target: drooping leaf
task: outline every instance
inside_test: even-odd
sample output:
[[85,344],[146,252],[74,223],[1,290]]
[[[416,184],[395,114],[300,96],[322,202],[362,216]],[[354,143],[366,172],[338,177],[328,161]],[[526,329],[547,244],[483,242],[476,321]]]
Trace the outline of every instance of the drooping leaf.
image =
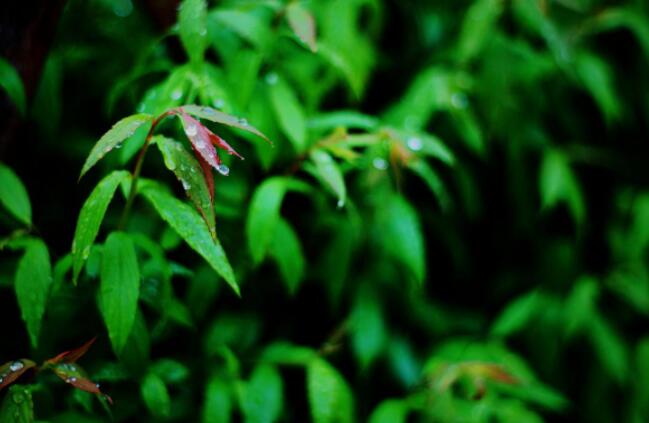
[[517,298],[506,306],[491,327],[491,333],[496,336],[508,336],[522,329],[533,319],[535,315],[543,310],[543,304],[541,294],[535,291]]
[[264,351],[262,355],[261,361],[273,364],[281,365],[300,366],[306,366],[318,357],[318,353],[313,349],[284,342],[276,342],[267,347]]
[[4,58],[0,57],[0,87],[2,87],[17,109],[23,117],[26,113],[26,96],[24,87],[20,76],[14,67]]
[[281,376],[275,367],[265,364],[261,364],[255,368],[250,379],[245,386],[243,402],[243,411],[246,423],[272,423],[278,421],[283,407],[283,385]]
[[350,319],[351,325],[351,345],[362,369],[366,369],[379,355],[385,347],[387,339],[385,324],[383,320],[382,311],[378,304],[378,300],[375,295],[368,289],[359,291]]
[[153,373],[149,373],[145,377],[141,385],[141,389],[142,397],[151,415],[160,418],[165,418],[169,416],[171,412],[171,401],[168,390],[163,380],[157,375]]
[[134,244],[127,234],[119,232],[113,232],[108,237],[104,246],[101,267],[101,282],[99,296],[100,309],[107,327],[113,350],[118,354],[122,351],[131,333],[135,318],[140,289],[140,273]]
[[297,290],[300,283],[304,275],[305,265],[305,260],[302,246],[295,231],[285,219],[280,218],[276,225],[275,232],[269,254],[273,257],[277,264],[283,279],[287,286],[289,293],[294,294]]
[[248,240],[248,244],[254,263],[259,264],[264,258],[269,248],[278,223],[280,219],[280,207],[287,189],[287,183],[285,178],[275,177],[266,180],[256,189],[251,200],[246,225],[246,232]]
[[64,352],[50,359],[46,360],[45,364],[56,364],[61,362],[68,363],[73,363],[83,356],[94,343],[96,339],[96,336],[80,347],[69,351]]
[[540,171],[539,182],[542,204],[542,208],[546,209],[557,206],[560,203],[565,203],[568,207],[575,221],[578,225],[582,224],[585,218],[585,206],[583,196],[578,182],[572,170],[563,155],[557,151],[549,151],[544,156]]
[[132,330],[125,346],[118,356],[120,363],[129,371],[131,375],[142,376],[144,372],[148,369],[150,354],[151,335],[143,314],[138,310],[135,319]]
[[119,121],[107,132],[102,136],[92,149],[84,164],[80,174],[79,179],[91,168],[109,152],[118,146],[128,138],[132,136],[138,128],[144,124],[153,120],[153,115],[143,113],[134,115],[124,118]]
[[314,17],[301,3],[294,1],[287,6],[286,13],[289,25],[297,37],[313,52],[317,52],[316,31],[316,26]]
[[408,406],[406,402],[401,400],[391,399],[382,402],[372,413],[369,418],[369,423],[405,423],[408,415]]
[[203,170],[200,165],[184,147],[178,142],[168,138],[162,137],[156,137],[155,142],[163,156],[166,167],[173,172],[181,183],[186,193],[197,209],[203,218],[208,227],[213,238],[216,238],[215,217],[212,199],[213,193],[211,193],[206,180],[203,174]]
[[476,56],[487,41],[489,36],[493,34],[496,21],[499,17],[503,10],[503,2],[500,0],[478,0],[471,5],[467,12],[462,25],[462,28],[458,43],[458,50],[457,55],[460,61],[467,61]]
[[8,167],[0,162],[0,203],[16,218],[27,225],[31,225],[31,218],[32,213],[30,200],[27,191],[25,187],[17,175]]
[[337,370],[328,363],[322,359],[313,359],[307,367],[307,391],[311,413],[314,423],[350,423],[354,421],[353,398],[349,387],[346,382]]
[[124,181],[129,177],[129,173],[125,171],[113,171],[99,182],[82,207],[79,216],[72,245],[73,271],[73,280],[76,282],[84,263],[89,257],[91,248],[95,240],[109,204],[119,184]]
[[249,123],[246,119],[233,116],[206,106],[190,105],[186,105],[181,108],[188,114],[217,123],[236,128],[252,133],[268,141],[267,137]]
[[0,366],[0,390],[11,384],[19,378],[23,374],[28,370],[36,367],[36,363],[30,360],[26,359],[19,359],[4,364]]
[[232,400],[230,390],[229,388],[222,378],[218,377],[212,377],[208,383],[205,391],[204,402],[202,412],[202,423],[229,423],[231,419]]
[[34,407],[31,388],[27,386],[15,385],[10,388],[8,393],[5,397],[0,408],[0,422],[7,423],[35,423],[34,411]]
[[616,91],[614,83],[612,70],[607,62],[596,55],[584,52],[576,56],[575,68],[578,76],[584,86],[590,93],[599,107],[607,122],[612,122],[620,118],[622,110],[622,105]]
[[417,160],[413,160],[408,163],[408,168],[423,180],[436,198],[442,211],[449,211],[451,204],[450,196],[444,184],[444,183],[438,175],[427,162],[422,159]]
[[351,110],[341,110],[337,111],[324,113],[311,117],[308,121],[308,126],[310,129],[323,130],[332,130],[341,127],[349,129],[358,129],[367,131],[371,131],[377,128],[379,124],[379,120],[375,117]]
[[35,239],[28,242],[25,252],[18,265],[15,282],[15,290],[22,317],[26,324],[29,333],[32,346],[37,347],[43,317],[44,315],[52,281],[52,271],[49,253],[46,245],[41,240]]
[[386,198],[377,217],[377,224],[380,229],[381,242],[386,252],[402,264],[410,271],[411,275],[418,284],[423,283],[425,276],[425,258],[424,241],[422,235],[420,222],[416,212],[404,199],[399,196],[394,195]]
[[220,276],[231,286],[235,293],[240,294],[233,270],[219,241],[211,237],[209,230],[201,218],[192,208],[152,184],[142,188],[142,195],[150,202],[160,215],[185,241],[191,248],[201,255]]
[[307,139],[306,116],[302,105],[299,100],[295,92],[291,87],[284,79],[278,77],[268,84],[268,91],[272,106],[280,127],[295,149],[299,153],[304,151],[306,147]]
[[183,0],[180,6],[178,17],[179,33],[182,44],[189,57],[192,62],[199,62],[203,60],[203,56],[208,44],[207,29],[207,5],[205,0]]
[[347,194],[345,181],[338,165],[329,154],[322,150],[313,150],[310,155],[311,159],[315,164],[317,174],[327,188],[331,190],[336,195],[338,202],[338,207],[344,206]]

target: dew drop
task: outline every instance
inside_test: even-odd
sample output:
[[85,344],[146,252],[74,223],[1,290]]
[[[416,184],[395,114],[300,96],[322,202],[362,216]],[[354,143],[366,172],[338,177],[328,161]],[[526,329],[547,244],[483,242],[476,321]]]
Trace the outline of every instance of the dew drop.
[[372,163],[375,168],[379,170],[385,170],[388,168],[388,164],[386,160],[382,158],[375,158]]
[[191,189],[191,185],[186,181],[183,179],[181,179],[181,182],[183,187],[185,191],[189,191],[187,190]]
[[271,72],[267,74],[265,78],[266,82],[270,85],[275,85],[278,81],[278,76],[275,72]]
[[243,126],[247,126],[248,125],[248,121],[244,118],[240,118],[238,122],[239,124]]
[[183,94],[181,89],[175,89],[171,94],[171,99],[174,100],[178,100],[182,97],[182,93]]
[[468,106],[468,101],[467,96],[463,93],[454,93],[451,98],[451,102],[452,106],[458,109],[464,109]]
[[4,377],[0,377],[0,384],[2,384],[4,380]]
[[88,246],[86,247],[85,247],[82,253],[82,256],[84,260],[88,258],[90,253],[90,247]]
[[337,207],[340,209],[343,208],[345,203],[343,199],[339,199],[337,203]]
[[20,361],[13,361],[15,362],[11,363],[10,367],[9,367],[12,372],[15,372],[21,370],[23,367],[24,369],[24,364]]
[[223,99],[217,99],[213,101],[213,106],[218,109],[222,109],[224,107],[225,103]]
[[410,149],[414,151],[418,151],[422,149],[423,145],[422,140],[418,137],[411,137],[407,140],[407,144]]
[[223,175],[226,176],[228,175],[230,171],[229,167],[224,164],[222,164],[217,167],[217,171]]
[[191,137],[196,135],[197,133],[197,129],[196,125],[192,124],[189,124],[185,129],[186,134]]
[[78,380],[77,379],[76,377],[70,377],[66,379],[66,382],[69,383],[74,383]]
[[199,35],[203,37],[207,35],[207,31],[206,28],[202,28],[199,32]]

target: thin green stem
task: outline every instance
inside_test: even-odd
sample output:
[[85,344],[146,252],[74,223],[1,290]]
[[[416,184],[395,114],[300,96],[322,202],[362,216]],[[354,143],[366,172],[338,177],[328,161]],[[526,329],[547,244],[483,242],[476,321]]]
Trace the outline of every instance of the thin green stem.
[[122,230],[126,225],[137,191],[137,185],[144,159],[156,127],[164,118],[175,113],[174,109],[167,111],[155,118],[146,136],[144,145],[139,152],[133,172],[131,185],[125,206],[122,213],[118,227],[118,230]]

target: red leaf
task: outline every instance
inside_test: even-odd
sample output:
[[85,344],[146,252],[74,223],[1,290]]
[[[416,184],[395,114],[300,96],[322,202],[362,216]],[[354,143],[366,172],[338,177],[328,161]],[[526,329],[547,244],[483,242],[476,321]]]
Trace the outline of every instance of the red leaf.
[[60,362],[71,363],[75,362],[85,354],[95,341],[97,337],[94,337],[80,347],[76,349],[64,352],[50,359],[45,362],[47,364],[56,364]]
[[107,395],[102,393],[99,387],[99,385],[90,380],[83,369],[75,363],[63,362],[65,363],[56,364],[52,367],[52,371],[60,378],[67,383],[78,389],[91,393],[104,396],[111,405],[113,400]]
[[227,151],[229,155],[234,155],[244,161],[244,158],[237,152],[223,139],[217,135],[208,130],[211,142],[217,147]]
[[20,359],[6,363],[0,367],[0,390],[12,383],[28,370],[36,367],[36,363],[30,360],[26,359]]
[[210,131],[196,119],[183,112],[180,115],[182,121],[185,133],[186,134],[198,156],[202,157],[208,164],[218,170],[220,166],[220,160],[217,155],[215,147],[210,143]]
[[[203,174],[205,179],[212,203],[214,202],[214,177],[210,166],[194,148],[195,153],[203,171]],[[220,159],[216,156],[219,161],[219,167],[221,164]]]

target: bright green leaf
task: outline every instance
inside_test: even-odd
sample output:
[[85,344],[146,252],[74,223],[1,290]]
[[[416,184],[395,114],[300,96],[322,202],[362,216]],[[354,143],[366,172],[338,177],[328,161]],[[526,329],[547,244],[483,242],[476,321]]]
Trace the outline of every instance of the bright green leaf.
[[35,239],[29,242],[26,248],[25,253],[19,262],[15,280],[15,287],[17,299],[21,310],[22,317],[26,324],[29,333],[32,346],[37,347],[42,321],[44,315],[52,281],[52,272],[49,254],[47,247],[41,240]]
[[354,421],[353,399],[351,391],[345,380],[337,370],[324,360],[319,358],[311,361],[307,367],[307,392],[313,420],[314,423],[350,423]]
[[256,367],[253,372],[250,379],[245,386],[243,401],[243,411],[246,423],[270,423],[278,421],[283,407],[283,385],[281,376],[275,367],[263,364]]
[[168,417],[171,412],[171,400],[166,386],[163,380],[157,375],[153,373],[149,373],[145,377],[141,385],[141,392],[143,400],[150,412],[154,417],[163,418]]
[[268,83],[268,90],[272,106],[276,117],[282,130],[298,153],[302,152],[306,148],[307,138],[306,118],[303,107],[294,91],[288,83],[280,77],[272,78],[272,83]]
[[25,224],[30,225],[32,216],[31,205],[27,190],[17,175],[8,167],[0,162],[0,202],[12,215]]
[[34,423],[35,419],[33,410],[34,406],[32,396],[32,391],[30,387],[21,385],[14,385],[9,388],[9,393],[5,396],[0,409],[0,422],[5,423]]
[[406,402],[399,400],[391,399],[382,402],[369,417],[369,423],[405,423],[408,415],[408,407]]
[[178,17],[179,33],[181,41],[189,57],[192,62],[198,62],[202,61],[208,43],[207,30],[207,5],[205,0],[185,0],[181,3]]
[[304,275],[305,265],[305,259],[301,243],[295,231],[285,219],[280,218],[277,223],[269,253],[273,257],[277,264],[283,279],[287,286],[288,290],[292,295],[296,292],[301,281]]
[[20,76],[14,67],[4,58],[0,57],[0,86],[4,89],[8,96],[14,104],[17,110],[24,116],[26,112],[26,96],[24,87]]
[[134,245],[128,235],[120,232],[113,232],[108,237],[104,246],[101,267],[101,283],[99,297],[100,307],[114,351],[118,354],[122,351],[131,333],[136,316],[140,285],[140,276],[138,263]]
[[296,1],[289,4],[286,9],[286,13],[289,25],[297,37],[313,52],[317,52],[316,31],[316,25],[313,15],[298,2]]

